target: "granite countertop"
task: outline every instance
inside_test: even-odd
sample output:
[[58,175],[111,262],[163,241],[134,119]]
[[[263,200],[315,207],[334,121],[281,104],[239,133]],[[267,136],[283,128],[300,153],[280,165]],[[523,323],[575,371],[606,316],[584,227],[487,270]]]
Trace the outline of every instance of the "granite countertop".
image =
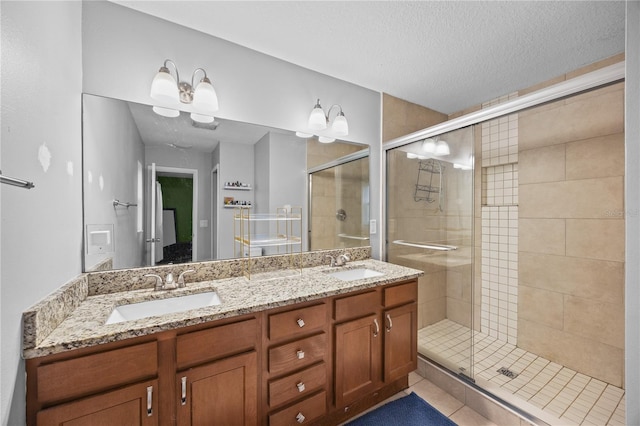
[[[186,288],[164,291],[155,291],[151,289],[142,289],[90,296],[86,297],[52,332],[36,345],[23,351],[24,358],[33,358],[155,333],[288,305],[383,285],[400,280],[417,278],[423,271],[371,259],[351,262],[343,267],[320,266],[302,269],[301,273],[294,274],[290,271],[282,272],[281,276],[253,274],[251,281],[243,277],[221,279],[187,284]],[[211,291],[216,291],[222,303],[219,305],[106,325],[105,322],[114,308],[119,305]],[[365,268],[382,272],[384,276],[347,281],[332,277],[326,273],[355,268]]]

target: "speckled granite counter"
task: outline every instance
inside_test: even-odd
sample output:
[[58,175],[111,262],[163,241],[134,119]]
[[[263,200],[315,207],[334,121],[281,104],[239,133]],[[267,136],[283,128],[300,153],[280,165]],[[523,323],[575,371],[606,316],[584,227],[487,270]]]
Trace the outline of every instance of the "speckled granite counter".
[[[186,288],[159,292],[149,288],[92,295],[85,294],[81,301],[70,302],[75,307],[50,333],[29,347],[25,346],[23,353],[24,358],[32,358],[154,333],[240,315],[350,292],[386,284],[399,280],[415,278],[422,275],[422,271],[370,259],[351,262],[342,268],[331,268],[327,266],[318,266],[303,269],[301,274],[292,275],[290,270],[280,278],[274,278],[272,272],[267,280],[256,274],[249,280],[243,277],[221,279],[188,283]],[[220,305],[106,325],[104,323],[115,306],[155,299],[198,293],[215,290],[222,301]],[[348,281],[343,281],[326,274],[344,269],[365,268],[382,272],[384,276]],[[61,297],[82,297],[82,291],[69,295],[69,291],[60,293]],[[29,312],[37,318],[37,309]],[[25,327],[25,333],[36,332]],[[34,340],[26,337],[25,342]]]

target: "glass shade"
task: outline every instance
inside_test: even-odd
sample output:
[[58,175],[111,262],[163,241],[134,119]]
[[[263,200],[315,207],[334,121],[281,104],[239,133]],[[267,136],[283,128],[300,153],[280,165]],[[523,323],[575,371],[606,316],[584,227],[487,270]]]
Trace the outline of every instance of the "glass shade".
[[422,144],[422,151],[426,152],[427,153],[432,153],[432,154],[436,152],[436,144],[434,140],[435,139],[430,138],[425,140],[424,140]]
[[192,105],[196,109],[203,112],[216,112],[219,108],[217,95],[209,79],[205,76],[197,85],[194,92]]
[[348,125],[346,118],[342,112],[340,112],[333,121],[332,125],[332,129],[333,133],[337,136],[344,136],[348,135],[349,130]]
[[318,139],[319,142],[324,143],[331,143],[335,141],[335,138],[323,136],[319,136]]
[[175,103],[179,101],[179,93],[176,81],[166,67],[162,67],[153,79],[150,92],[151,99],[166,103]]
[[192,112],[190,115],[191,119],[196,122],[208,124],[208,123],[212,123],[215,119],[215,117],[209,115],[205,115],[197,113]]
[[304,138],[309,138],[313,136],[313,134],[299,131],[297,131],[296,134],[297,137]]
[[153,111],[157,114],[165,117],[174,118],[179,116],[181,111],[174,109],[156,106],[153,106]]
[[323,109],[318,102],[311,112],[309,117],[308,124],[309,129],[316,130],[321,130],[326,129],[327,125],[325,115]]
[[448,144],[444,141],[440,141],[436,144],[435,153],[437,155],[449,155],[450,153],[450,149]]

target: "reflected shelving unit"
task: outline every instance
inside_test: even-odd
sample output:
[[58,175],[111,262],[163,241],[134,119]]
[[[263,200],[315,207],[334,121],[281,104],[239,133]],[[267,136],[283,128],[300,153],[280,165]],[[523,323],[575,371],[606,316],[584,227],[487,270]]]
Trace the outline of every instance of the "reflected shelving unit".
[[302,271],[302,207],[283,207],[277,208],[275,213],[262,214],[252,213],[248,206],[238,206],[234,214],[234,254],[243,259],[243,271],[246,278],[251,279],[256,259],[264,254],[270,254],[287,255],[284,264],[278,264],[275,276],[279,278],[291,274],[301,275]]

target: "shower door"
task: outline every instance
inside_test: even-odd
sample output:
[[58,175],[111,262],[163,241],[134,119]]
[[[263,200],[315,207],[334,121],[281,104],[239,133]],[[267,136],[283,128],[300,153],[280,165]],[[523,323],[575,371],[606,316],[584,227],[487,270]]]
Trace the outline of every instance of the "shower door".
[[419,279],[418,336],[418,349],[420,354],[464,376],[473,378],[473,358],[472,345],[474,324],[473,257],[474,194],[473,157],[474,136],[472,126],[388,150],[386,154],[386,261],[425,271]]
[[369,246],[369,161],[368,156],[360,156],[354,160],[347,158],[345,162],[317,167],[309,171],[309,250],[315,250]]

